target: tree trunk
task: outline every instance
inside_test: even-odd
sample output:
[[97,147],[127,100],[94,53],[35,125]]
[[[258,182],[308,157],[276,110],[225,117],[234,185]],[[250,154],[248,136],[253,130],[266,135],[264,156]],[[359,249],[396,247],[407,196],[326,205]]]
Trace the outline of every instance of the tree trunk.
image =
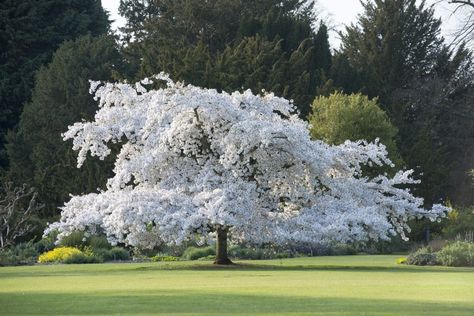
[[217,229],[216,251],[216,257],[214,263],[215,264],[226,265],[233,264],[231,260],[228,258],[227,247],[227,238],[228,228],[223,227],[219,226]]

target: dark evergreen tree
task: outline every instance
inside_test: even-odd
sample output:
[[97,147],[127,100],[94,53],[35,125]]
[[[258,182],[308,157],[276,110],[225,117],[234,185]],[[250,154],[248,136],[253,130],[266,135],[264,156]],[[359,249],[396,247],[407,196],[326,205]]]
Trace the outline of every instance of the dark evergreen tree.
[[393,102],[405,105],[401,123],[400,135],[401,139],[400,147],[411,167],[423,174],[423,182],[419,189],[428,201],[436,201],[440,198],[448,199],[457,204],[468,205],[474,203],[472,180],[467,172],[474,167],[474,98],[474,71],[471,54],[462,47],[455,52],[449,52],[446,48],[439,58],[438,63],[432,75],[417,81],[407,88],[398,90],[393,93]]
[[372,97],[379,95],[384,103],[394,89],[402,88],[414,80],[428,75],[436,62],[439,51],[442,47],[443,40],[440,36],[440,30],[441,20],[434,18],[434,9],[426,6],[424,0],[419,5],[417,0],[375,0],[362,3],[364,8],[364,13],[360,15],[357,24],[346,27],[346,31],[341,34],[343,53],[364,83],[358,88]]
[[7,167],[6,153],[4,149],[5,137],[8,130],[16,127],[24,103],[30,99],[35,73],[41,65],[48,63],[51,59],[53,53],[59,46],[63,42],[86,34],[99,35],[107,32],[109,23],[107,14],[101,6],[100,0],[2,0],[0,4],[0,169]]
[[440,20],[435,18],[433,8],[425,6],[425,1],[407,0],[374,0],[364,2],[364,13],[360,15],[357,24],[349,26],[342,35],[342,47],[334,58],[331,72],[334,85],[341,88],[346,92],[363,92],[372,97],[380,96],[381,105],[399,130],[399,148],[407,167],[415,169],[422,182],[418,193],[425,197],[427,203],[437,202],[441,199],[450,199],[457,203],[468,203],[473,198],[459,192],[465,192],[465,187],[471,188],[467,172],[472,164],[467,162],[473,150],[472,137],[473,116],[465,113],[474,113],[473,104],[466,101],[472,88],[473,76],[471,55],[463,46],[456,53],[448,48],[440,34]]
[[82,119],[91,120],[98,106],[89,93],[89,80],[111,80],[116,65],[120,64],[121,60],[113,38],[106,36],[95,38],[88,35],[73,41],[65,42],[54,55],[52,62],[38,71],[31,101],[25,105],[17,132],[9,134],[7,148],[10,160],[10,170],[8,176],[17,183],[25,183],[38,189],[39,200],[46,205],[42,212],[43,219],[49,219],[59,213],[58,209],[68,198],[69,194],[89,193],[105,185],[105,181],[110,175],[102,170],[111,170],[111,163],[93,160],[81,169],[76,168],[76,154],[71,148],[71,144],[63,141],[61,135],[69,125]]
[[332,65],[332,55],[330,50],[328,30],[327,26],[323,23],[321,23],[318,31],[316,35],[315,42],[318,44],[315,46],[316,54],[316,60],[320,69],[323,70],[326,75],[329,75]]
[[322,23],[317,33],[313,27],[316,19],[312,2],[297,0],[279,1],[275,0],[255,1],[246,0],[188,1],[181,0],[175,1],[167,0],[159,1],[121,0],[120,13],[127,18],[127,24],[123,30],[127,44],[125,54],[132,64],[138,65],[131,77],[137,79],[162,71],[168,72],[175,79],[201,86],[226,90],[245,89],[249,88],[256,92],[264,89],[273,91],[279,95],[294,99],[304,118],[309,112],[310,106],[319,86],[325,83],[325,75],[330,67],[330,53],[326,27]]

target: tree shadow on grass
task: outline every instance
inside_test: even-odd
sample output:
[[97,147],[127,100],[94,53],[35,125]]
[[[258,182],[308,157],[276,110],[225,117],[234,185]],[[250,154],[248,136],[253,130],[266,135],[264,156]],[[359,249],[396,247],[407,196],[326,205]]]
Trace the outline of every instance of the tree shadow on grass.
[[331,265],[325,264],[293,265],[271,263],[239,262],[233,265],[224,266],[201,262],[196,263],[192,262],[177,262],[165,263],[132,264],[129,263],[117,264],[111,270],[105,264],[79,265],[62,265],[42,267],[38,266],[28,269],[29,267],[22,267],[18,269],[8,269],[4,270],[0,268],[0,281],[5,278],[50,277],[77,276],[96,276],[111,275],[127,273],[132,273],[168,271],[234,271],[238,272],[253,271],[300,271],[315,272],[332,271],[340,273],[351,272],[395,273],[399,274],[408,273],[474,273],[474,268],[457,268],[437,266],[409,266],[405,265],[389,266],[385,266],[345,265],[337,264]]
[[2,293],[0,297],[1,315],[8,315],[129,315],[300,315],[325,315],[329,314],[342,315],[381,315],[472,315],[474,311],[474,304],[460,303],[421,302],[414,300],[403,300],[371,299],[331,297],[303,297],[274,295],[247,295],[213,292],[202,293],[194,291],[161,290],[159,291],[143,291],[119,294],[106,291],[87,294],[81,293]]
[[211,263],[207,264],[185,265],[174,265],[171,263],[152,266],[144,266],[135,268],[136,271],[143,270],[143,271],[164,270],[181,270],[214,271],[230,271],[234,270],[239,271],[323,271],[372,272],[396,272],[400,273],[413,272],[419,273],[420,272],[440,272],[457,273],[474,272],[474,268],[456,268],[440,266],[410,266],[406,265],[392,266],[375,266],[353,265],[323,265],[319,264],[311,265],[297,265],[275,264],[264,264],[239,262],[232,265],[216,265]]

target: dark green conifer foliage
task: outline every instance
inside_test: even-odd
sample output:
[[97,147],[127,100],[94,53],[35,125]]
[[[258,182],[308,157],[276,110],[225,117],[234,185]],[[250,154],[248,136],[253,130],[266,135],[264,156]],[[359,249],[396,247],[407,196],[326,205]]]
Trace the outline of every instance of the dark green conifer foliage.
[[53,53],[59,46],[63,42],[89,33],[93,35],[103,34],[107,32],[109,23],[106,12],[102,9],[100,0],[2,0],[0,4],[0,169],[7,166],[6,153],[4,149],[5,137],[8,130],[13,128],[17,125],[24,103],[30,99],[35,73],[41,65],[48,63],[51,59]]
[[127,25],[123,29],[127,43],[125,54],[132,64],[137,64],[135,73],[129,74],[131,78],[138,79],[163,71],[170,73],[173,78],[201,86],[226,90],[249,89],[259,93],[261,89],[273,91],[277,94],[294,100],[304,118],[309,112],[310,106],[319,86],[325,83],[325,75],[330,67],[330,53],[326,27],[322,23],[317,33],[312,26],[316,20],[313,5],[307,1],[293,0],[280,1],[274,0],[255,1],[245,0],[190,1],[178,0],[149,1],[129,0],[121,0],[120,13],[127,18]]
[[316,60],[320,69],[323,70],[326,75],[329,75],[332,65],[332,55],[330,50],[328,30],[327,26],[323,23],[321,23],[318,31],[316,35],[315,41],[318,45],[315,46],[316,53]]
[[355,92],[362,92],[372,97],[380,96],[381,105],[399,131],[399,149],[408,168],[415,169],[422,182],[417,188],[417,193],[424,197],[427,203],[439,202],[440,199],[450,199],[455,203],[470,203],[474,202],[472,193],[467,195],[465,190],[472,190],[468,173],[472,166],[473,149],[472,126],[474,126],[474,104],[468,100],[472,94],[473,78],[472,58],[467,50],[462,47],[455,53],[445,45],[440,33],[440,20],[435,18],[433,8],[427,6],[425,1],[407,0],[373,0],[364,2],[364,13],[358,18],[358,23],[347,27],[342,36],[342,46],[340,51],[335,54],[331,74],[335,87],[341,87],[346,93]]
[[25,183],[38,189],[40,201],[46,204],[42,215],[45,220],[59,214],[58,207],[67,201],[69,194],[77,194],[93,192],[99,187],[103,187],[112,167],[110,161],[89,160],[81,169],[77,169],[77,153],[71,149],[72,143],[62,141],[61,133],[67,131],[67,126],[83,119],[91,120],[98,106],[89,93],[89,80],[111,80],[115,66],[120,64],[121,60],[113,38],[106,36],[96,38],[85,36],[73,41],[65,42],[54,55],[52,62],[38,71],[31,101],[25,105],[19,125],[18,132],[9,134],[7,147],[11,164],[8,176],[17,183]]
[[357,88],[363,91],[371,97],[380,96],[382,103],[386,104],[387,99],[394,89],[402,88],[412,81],[423,77],[431,73],[444,40],[440,36],[440,30],[441,20],[434,17],[434,9],[426,6],[423,0],[419,5],[417,0],[373,0],[363,2],[364,12],[359,18],[357,23],[347,27],[345,32],[341,34],[342,44],[342,52],[354,69],[362,84]]

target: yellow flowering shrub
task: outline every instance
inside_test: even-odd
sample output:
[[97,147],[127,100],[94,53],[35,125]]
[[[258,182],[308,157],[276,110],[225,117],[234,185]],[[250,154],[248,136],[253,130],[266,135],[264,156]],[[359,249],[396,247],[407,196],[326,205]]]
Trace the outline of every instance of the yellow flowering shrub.
[[405,264],[407,263],[407,259],[406,257],[402,257],[397,259],[397,264]]
[[74,255],[83,254],[82,251],[74,247],[59,247],[44,253],[39,256],[38,262],[41,263],[62,262],[63,262]]

